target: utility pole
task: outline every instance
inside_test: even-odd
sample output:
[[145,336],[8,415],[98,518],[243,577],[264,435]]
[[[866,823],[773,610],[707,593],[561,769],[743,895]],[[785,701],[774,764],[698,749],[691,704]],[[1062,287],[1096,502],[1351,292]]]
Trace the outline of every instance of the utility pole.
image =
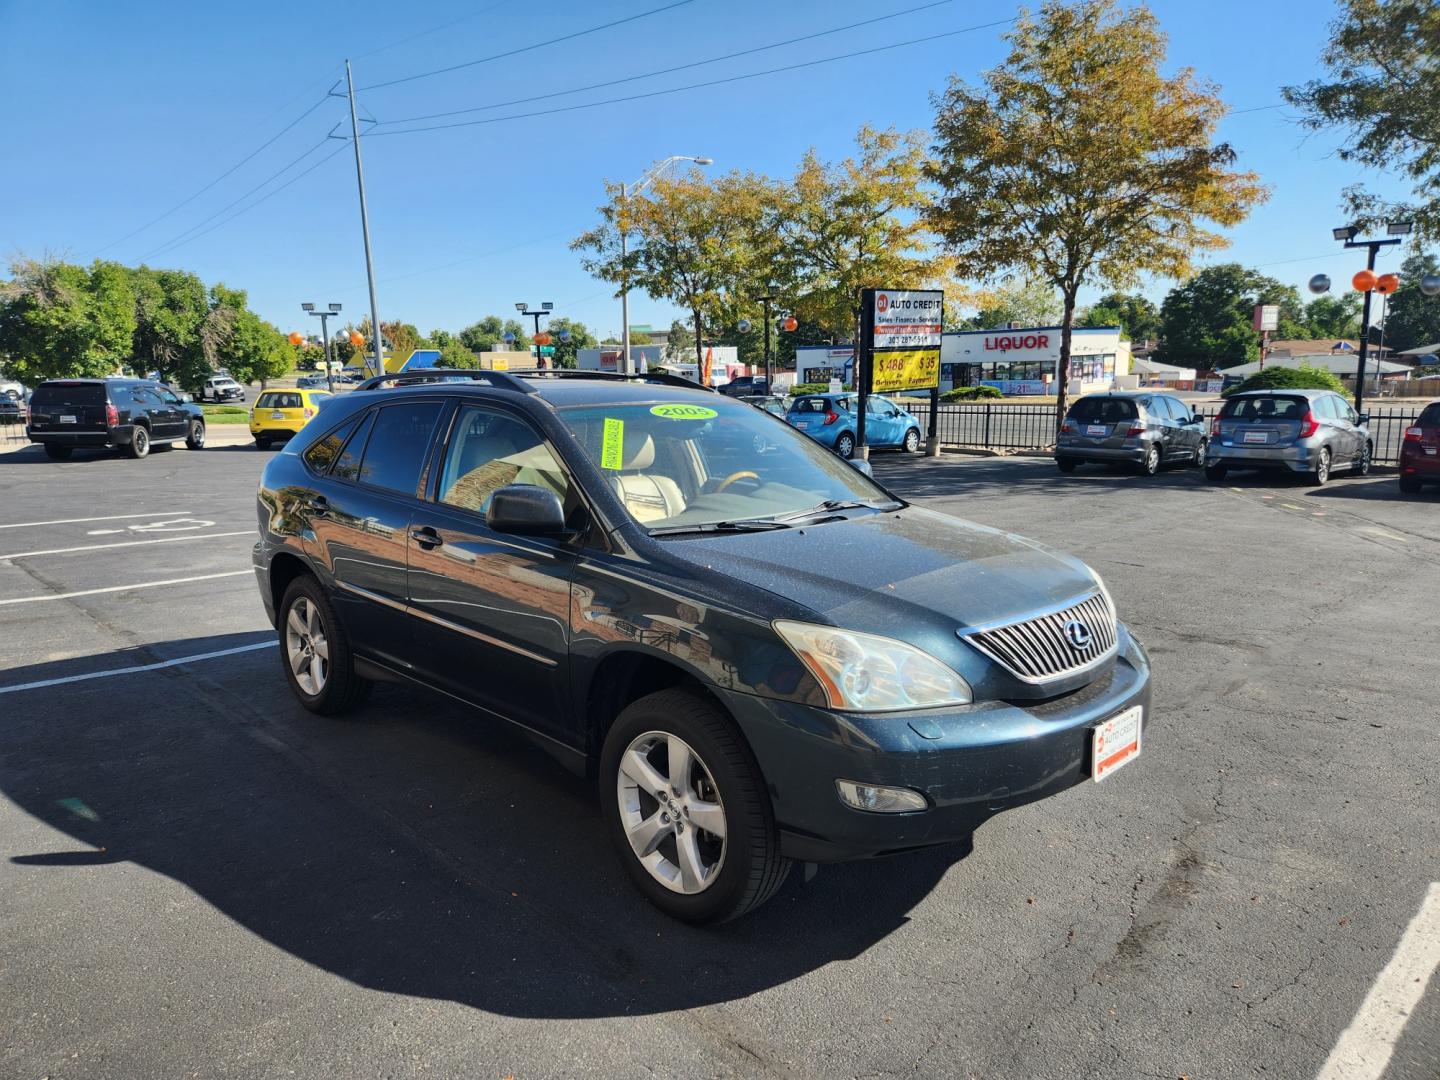
[[373,374],[378,375],[383,374],[383,337],[378,312],[373,261],[358,127],[358,123],[350,61],[346,59],[346,77],[359,196],[359,201],[372,322],[372,340],[375,362]]
[[771,304],[777,297],[774,285],[767,287],[764,294],[753,298],[763,303],[765,333],[764,338],[764,359],[766,390],[767,395],[773,393],[772,372],[772,359],[771,336],[772,332],[771,315]]

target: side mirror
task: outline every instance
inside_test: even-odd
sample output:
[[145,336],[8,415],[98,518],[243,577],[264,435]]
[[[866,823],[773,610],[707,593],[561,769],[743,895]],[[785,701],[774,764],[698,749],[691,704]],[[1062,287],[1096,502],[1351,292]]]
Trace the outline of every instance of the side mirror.
[[1361,425],[1368,425],[1371,420],[1370,414],[1366,413],[1359,414],[1357,422]]
[[852,467],[867,476],[873,478],[873,470],[869,461],[863,459],[855,458],[850,460]]
[[181,401],[185,403],[193,403],[194,399],[193,395],[188,392],[181,392],[177,395]]
[[513,484],[501,488],[493,494],[486,516],[487,526],[498,532],[534,536],[558,536],[566,533],[563,507],[559,498],[553,491],[535,485]]

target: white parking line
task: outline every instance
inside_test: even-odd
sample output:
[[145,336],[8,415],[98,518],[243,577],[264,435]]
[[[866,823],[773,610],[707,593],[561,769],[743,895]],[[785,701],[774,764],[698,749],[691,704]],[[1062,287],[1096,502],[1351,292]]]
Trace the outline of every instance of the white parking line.
[[1431,884],[1419,911],[1407,928],[1389,962],[1380,973],[1349,1026],[1344,1031],[1316,1080],[1378,1080],[1386,1069],[1397,1041],[1409,1017],[1425,992],[1428,981],[1440,963],[1440,881]]
[[98,544],[6,554],[0,554],[0,561],[110,549],[165,543],[171,543],[250,535],[254,534],[254,529],[190,536],[182,536],[104,544]]
[[151,671],[258,650],[275,647],[278,643],[274,640],[187,656],[150,664],[102,671],[0,687],[0,695],[28,690]]
[[68,592],[6,599],[0,600],[0,606],[4,606],[57,600],[150,588],[252,574],[254,570],[237,570],[128,585],[121,585]]
[[115,520],[123,520],[144,517],[151,517],[160,518],[183,513],[187,511],[170,511],[161,513],[128,514],[68,519],[61,519],[46,521],[0,524],[0,529],[9,529],[25,527],[32,527]]

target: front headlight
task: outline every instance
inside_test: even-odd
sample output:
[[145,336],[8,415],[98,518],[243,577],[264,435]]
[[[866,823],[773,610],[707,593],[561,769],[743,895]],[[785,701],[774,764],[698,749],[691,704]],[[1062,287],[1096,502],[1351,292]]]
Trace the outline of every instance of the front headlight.
[[772,626],[821,684],[831,709],[865,712],[928,708],[969,703],[973,700],[969,685],[945,664],[921,650],[898,640],[826,626],[781,620]]

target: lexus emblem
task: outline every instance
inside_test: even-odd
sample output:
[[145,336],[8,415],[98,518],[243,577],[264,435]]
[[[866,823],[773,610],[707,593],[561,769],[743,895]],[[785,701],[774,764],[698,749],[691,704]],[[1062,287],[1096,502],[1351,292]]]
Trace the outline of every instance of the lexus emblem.
[[1092,632],[1086,623],[1077,619],[1071,619],[1064,624],[1063,634],[1067,642],[1077,651],[1084,651],[1089,649],[1094,641]]

